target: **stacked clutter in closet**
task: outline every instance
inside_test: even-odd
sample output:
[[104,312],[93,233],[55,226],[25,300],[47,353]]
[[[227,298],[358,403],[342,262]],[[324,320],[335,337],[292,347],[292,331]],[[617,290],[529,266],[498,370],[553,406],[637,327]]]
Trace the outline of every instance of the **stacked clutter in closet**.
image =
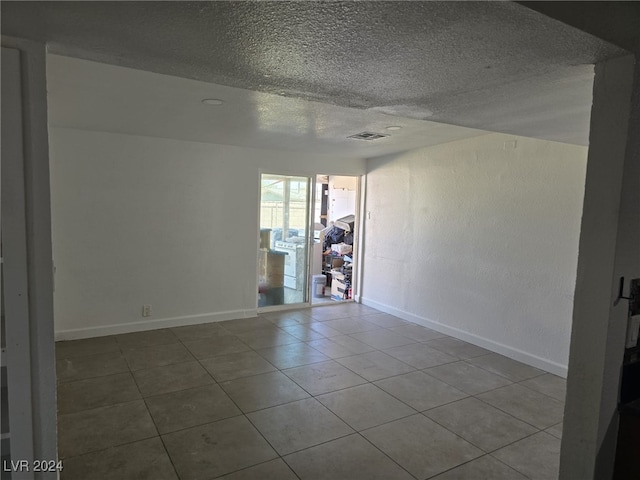
[[327,285],[331,285],[331,299],[338,301],[351,299],[352,293],[352,276],[353,258],[351,254],[353,249],[354,230],[355,218],[353,214],[339,219],[334,222],[323,231],[324,236],[323,247],[323,272],[327,277]]

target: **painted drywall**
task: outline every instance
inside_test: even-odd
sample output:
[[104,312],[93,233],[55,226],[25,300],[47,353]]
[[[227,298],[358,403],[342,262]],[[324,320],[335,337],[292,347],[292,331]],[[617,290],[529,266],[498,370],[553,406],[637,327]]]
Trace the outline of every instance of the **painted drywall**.
[[566,374],[587,151],[584,147],[499,134],[488,135],[367,161],[367,169],[363,290],[363,302],[559,374]]
[[634,60],[631,55],[596,65],[588,161],[577,276],[563,437],[561,453],[560,479],[603,479],[612,477],[617,442],[619,385],[629,305],[626,301],[616,302],[620,276],[627,278],[624,294],[628,294],[629,279],[640,277],[640,117],[640,70],[637,66],[634,80]]
[[[364,172],[365,160],[301,154],[99,132],[54,128],[50,131],[53,240],[55,266],[55,325],[57,338],[76,338],[255,315],[258,230],[259,173],[316,174],[318,170],[357,175]],[[153,316],[141,317],[143,304],[152,304]]]

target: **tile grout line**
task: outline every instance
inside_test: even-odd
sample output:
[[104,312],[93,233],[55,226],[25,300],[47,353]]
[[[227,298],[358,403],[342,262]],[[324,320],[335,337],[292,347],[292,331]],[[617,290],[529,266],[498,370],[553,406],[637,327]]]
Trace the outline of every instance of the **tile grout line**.
[[409,476],[415,479],[420,480],[394,459],[392,457],[382,450],[363,435],[362,435],[361,431],[356,433],[367,442],[374,448],[384,455],[387,458],[403,470],[406,471]]
[[[549,426],[542,428],[536,426],[527,421],[516,416],[495,405],[492,404],[479,397],[474,395],[473,397],[487,405],[496,409],[532,427],[537,429],[539,432],[558,424],[556,423]],[[494,391],[505,387],[500,387],[490,391]],[[482,392],[484,393],[478,394],[481,395],[490,392]]]

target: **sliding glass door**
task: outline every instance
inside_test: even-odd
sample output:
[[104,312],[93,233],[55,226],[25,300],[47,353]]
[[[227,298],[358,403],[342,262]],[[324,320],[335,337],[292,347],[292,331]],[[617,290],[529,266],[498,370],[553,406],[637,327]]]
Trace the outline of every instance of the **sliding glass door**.
[[311,178],[304,177],[263,174],[261,178],[260,215],[260,235],[258,275],[258,307],[299,304],[308,302],[309,214],[311,199],[310,190]]

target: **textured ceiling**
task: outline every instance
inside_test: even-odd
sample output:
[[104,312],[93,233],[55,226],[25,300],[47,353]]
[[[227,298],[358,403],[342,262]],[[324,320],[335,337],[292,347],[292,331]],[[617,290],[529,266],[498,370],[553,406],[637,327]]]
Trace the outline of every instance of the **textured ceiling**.
[[[47,59],[49,119],[52,126],[135,134],[204,142],[362,158],[373,157],[485,134],[484,131],[419,120],[391,117],[385,114],[225,86],[50,54]],[[346,138],[364,131],[380,132],[390,136],[373,142]],[[201,103],[204,98],[224,99],[225,103],[219,106],[208,106]],[[400,131],[387,131],[386,126],[402,126]]]
[[518,3],[584,31],[631,51],[640,51],[640,3],[636,0],[608,1],[537,1],[518,1]]
[[362,110],[372,115],[381,113],[580,144],[587,144],[593,62],[624,54],[622,49],[516,3],[504,2],[6,2],[2,2],[2,33],[48,41],[50,52],[281,96]]

